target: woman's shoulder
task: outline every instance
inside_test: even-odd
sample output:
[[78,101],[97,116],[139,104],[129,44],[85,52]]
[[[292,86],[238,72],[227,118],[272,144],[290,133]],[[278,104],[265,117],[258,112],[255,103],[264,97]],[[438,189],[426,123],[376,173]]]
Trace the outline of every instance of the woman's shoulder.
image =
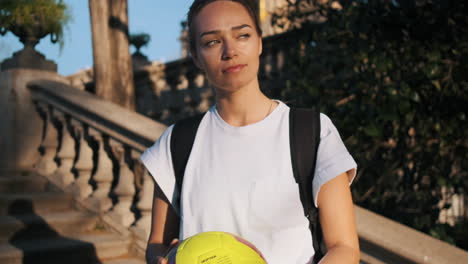
[[174,126],[175,126],[175,124],[171,124],[173,125],[168,126],[161,136],[159,138],[155,143],[156,146],[156,143],[163,141],[165,142],[166,141],[170,141],[170,140]]
[[324,113],[321,112],[320,115],[320,122],[321,134],[320,132],[321,138],[325,138],[326,137],[333,133],[334,134],[338,134],[339,136],[339,133],[336,127],[330,117]]
[[[320,134],[321,140],[332,133],[340,134],[338,132],[338,131],[330,117],[326,114],[322,112],[319,113],[320,121],[320,126],[321,132]],[[291,108],[295,108],[295,106],[291,106],[286,103],[279,100],[274,100],[279,103],[280,109],[282,109],[285,114],[287,109],[287,113],[290,113]]]
[[173,128],[174,128],[174,124],[166,128],[166,129],[156,141],[142,153],[141,158],[144,161],[148,160],[152,160],[155,156],[159,156],[160,155],[168,150],[167,147],[169,143],[170,145],[170,140]]

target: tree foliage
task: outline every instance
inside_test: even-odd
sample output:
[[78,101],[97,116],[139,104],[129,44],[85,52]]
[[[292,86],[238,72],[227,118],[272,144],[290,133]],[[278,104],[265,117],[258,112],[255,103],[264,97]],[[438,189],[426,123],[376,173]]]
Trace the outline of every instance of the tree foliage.
[[452,206],[441,198],[459,194],[468,195],[467,162],[468,48],[468,4],[461,0],[452,0],[334,1],[297,0],[278,10],[273,17],[272,24],[288,30],[298,44],[297,48],[288,55],[286,75],[288,80],[282,94],[283,99],[301,98],[301,103],[307,105],[319,103],[323,111],[332,117],[359,166],[357,178],[353,188],[355,203],[458,246],[468,249],[466,233],[468,222],[462,219],[456,227],[438,222],[440,210]]
[[51,34],[51,41],[55,43],[57,40],[62,48],[63,44],[63,29],[69,22],[71,17],[65,4],[60,0],[0,0],[0,34],[4,34],[8,31],[16,32],[18,28],[40,28],[40,31],[44,33],[44,35]]

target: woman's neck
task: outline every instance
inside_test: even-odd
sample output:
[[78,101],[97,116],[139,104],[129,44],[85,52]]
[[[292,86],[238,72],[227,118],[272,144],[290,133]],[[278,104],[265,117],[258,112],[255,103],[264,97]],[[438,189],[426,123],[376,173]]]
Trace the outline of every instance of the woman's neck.
[[256,84],[243,88],[231,93],[216,93],[216,107],[219,114],[225,122],[233,126],[244,126],[258,122],[262,120],[271,113],[278,104],[277,102],[273,101],[263,94],[260,89],[257,82]]

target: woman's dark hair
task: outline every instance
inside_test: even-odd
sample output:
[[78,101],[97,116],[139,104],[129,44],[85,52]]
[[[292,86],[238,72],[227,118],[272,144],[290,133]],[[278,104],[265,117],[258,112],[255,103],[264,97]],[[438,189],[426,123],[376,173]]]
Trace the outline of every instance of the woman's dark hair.
[[189,10],[187,17],[189,42],[189,46],[191,54],[195,54],[196,48],[195,43],[196,45],[196,39],[194,25],[194,19],[203,8],[207,5],[213,2],[218,1],[227,1],[236,2],[242,5],[248,12],[253,21],[254,21],[256,30],[259,36],[263,34],[260,25],[258,14],[258,6],[257,1],[253,0],[195,0],[192,4]]

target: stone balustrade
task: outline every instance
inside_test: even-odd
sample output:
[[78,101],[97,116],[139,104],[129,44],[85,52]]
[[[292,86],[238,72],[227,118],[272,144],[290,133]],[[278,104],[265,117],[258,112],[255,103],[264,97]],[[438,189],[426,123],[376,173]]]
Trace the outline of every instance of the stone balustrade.
[[182,118],[207,111],[214,102],[213,91],[209,86],[203,73],[195,66],[191,60],[187,58],[164,64],[154,63],[148,66],[139,68],[134,74],[136,91],[136,111],[152,118],[164,124],[169,125]]
[[42,154],[35,166],[37,172],[47,177],[63,190],[73,193],[77,201],[86,208],[106,217],[116,224],[126,228],[132,228],[144,241],[149,234],[154,181],[140,163],[139,158],[142,152],[156,140],[165,130],[166,126],[141,115],[101,99],[89,93],[75,89],[62,82],[40,80],[29,83],[32,98],[37,110],[44,122],[44,135],[40,147]]

